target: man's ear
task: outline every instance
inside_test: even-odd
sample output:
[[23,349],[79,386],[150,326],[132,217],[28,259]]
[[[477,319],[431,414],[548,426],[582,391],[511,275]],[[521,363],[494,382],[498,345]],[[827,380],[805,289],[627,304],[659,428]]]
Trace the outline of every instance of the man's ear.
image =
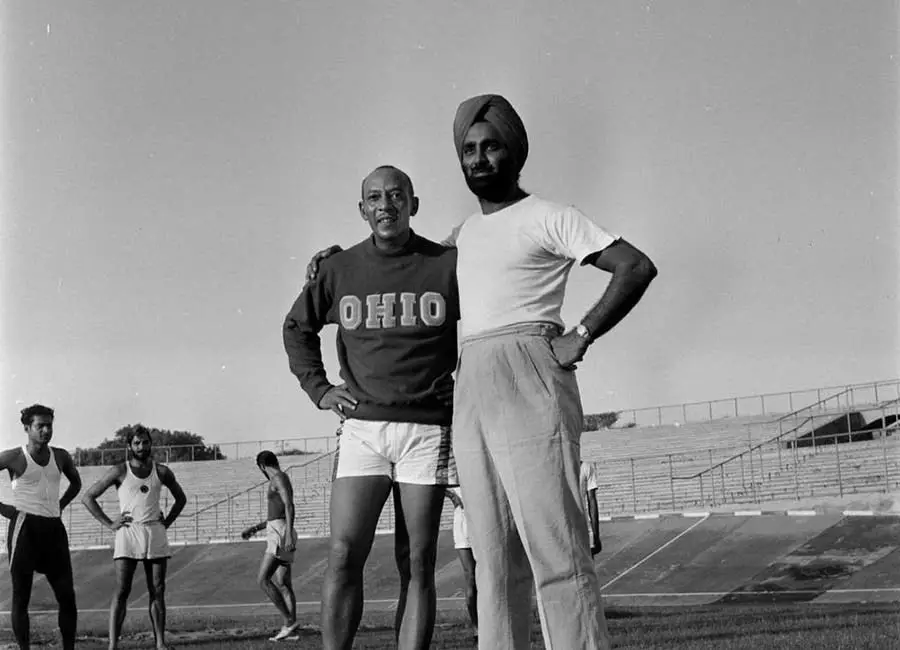
[[364,221],[367,221],[367,218],[364,212],[363,206],[363,202],[359,201],[358,205],[358,209],[361,217]]
[[410,217],[414,216],[417,214],[419,207],[419,198],[414,196],[412,199],[411,204]]

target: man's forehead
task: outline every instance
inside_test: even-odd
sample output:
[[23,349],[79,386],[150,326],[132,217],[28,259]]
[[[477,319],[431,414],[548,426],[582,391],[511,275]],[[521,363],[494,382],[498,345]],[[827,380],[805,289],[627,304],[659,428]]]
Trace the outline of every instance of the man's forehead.
[[477,121],[469,129],[465,137],[464,142],[477,142],[485,140],[500,140],[501,135],[499,130],[492,123],[484,121]]
[[364,191],[368,191],[372,189],[386,189],[405,188],[409,185],[409,181],[403,173],[397,170],[391,169],[381,169],[373,172],[366,177],[363,182]]

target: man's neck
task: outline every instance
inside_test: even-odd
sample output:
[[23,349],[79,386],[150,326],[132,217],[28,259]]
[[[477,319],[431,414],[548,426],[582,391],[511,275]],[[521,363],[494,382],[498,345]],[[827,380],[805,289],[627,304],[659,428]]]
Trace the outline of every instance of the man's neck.
[[36,442],[29,440],[26,444],[26,448],[28,452],[33,458],[39,455],[43,455],[48,451],[49,447],[48,443]]
[[412,231],[408,230],[403,236],[393,240],[381,240],[376,237],[373,238],[375,247],[379,250],[386,253],[392,254],[400,251],[407,246],[412,236]]
[[149,456],[147,459],[142,460],[135,457],[130,458],[130,463],[133,468],[147,469],[151,468],[152,460]]
[[505,197],[500,200],[490,200],[478,197],[483,215],[489,215],[495,213],[517,203],[530,195],[517,185],[512,187]]

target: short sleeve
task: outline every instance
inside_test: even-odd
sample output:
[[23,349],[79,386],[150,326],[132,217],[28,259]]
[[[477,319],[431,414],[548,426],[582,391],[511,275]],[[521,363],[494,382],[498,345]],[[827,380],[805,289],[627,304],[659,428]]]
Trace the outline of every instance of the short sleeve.
[[603,250],[620,238],[616,235],[612,234],[594,222],[578,209],[573,206],[569,206],[549,212],[546,217],[544,235],[546,239],[544,245],[555,255],[583,263],[588,256]]
[[586,463],[587,469],[587,478],[586,482],[588,491],[598,488],[598,481],[596,472],[595,467],[593,463]]

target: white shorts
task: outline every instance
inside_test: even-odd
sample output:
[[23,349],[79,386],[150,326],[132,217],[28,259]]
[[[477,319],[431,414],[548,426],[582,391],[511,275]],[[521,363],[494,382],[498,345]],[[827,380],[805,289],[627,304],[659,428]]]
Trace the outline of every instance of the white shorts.
[[[295,551],[287,551],[282,545],[286,528],[286,521],[282,519],[267,521],[266,528],[266,543],[267,541],[266,553],[270,554],[283,563],[292,564],[294,560]],[[297,540],[296,531],[292,530],[291,537],[295,544]]]
[[453,524],[454,549],[471,549],[472,546],[469,538],[466,518],[464,508],[454,507]]
[[458,485],[455,459],[452,451],[451,428],[446,426],[399,422],[371,421],[347,419],[341,425],[334,467],[333,479],[348,477],[386,476],[398,483],[453,486]]
[[131,523],[118,529],[116,533],[114,547],[114,559],[156,560],[171,557],[171,554],[167,538],[167,531],[162,522],[152,522],[144,524]]

